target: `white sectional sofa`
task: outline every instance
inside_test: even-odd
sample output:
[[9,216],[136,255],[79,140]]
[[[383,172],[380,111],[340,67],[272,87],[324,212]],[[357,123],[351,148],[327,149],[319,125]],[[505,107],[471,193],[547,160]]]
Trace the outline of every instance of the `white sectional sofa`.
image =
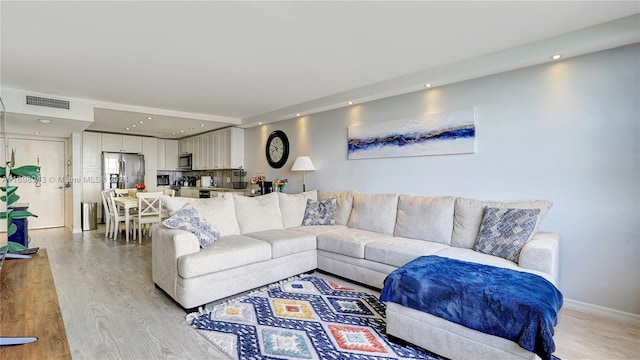
[[[377,288],[382,288],[385,277],[395,269],[422,255],[435,255],[533,273],[541,276],[555,284],[558,278],[559,234],[537,232],[537,228],[551,206],[551,202],[542,200],[510,202],[487,201],[450,197],[436,197],[390,194],[369,194],[352,191],[337,192],[318,190],[295,195],[278,193],[253,198],[227,194],[219,198],[203,199],[165,198],[164,203],[172,214],[185,203],[190,201],[198,212],[219,230],[221,237],[206,249],[201,249],[198,239],[192,233],[157,225],[152,228],[153,282],[183,307],[189,309],[298,274],[318,269]],[[513,342],[477,332],[421,312],[389,304],[388,311],[388,333],[416,344],[441,355],[456,358],[537,358],[534,354],[521,349]],[[518,263],[473,250],[480,227],[485,206],[541,209],[535,236],[522,249]],[[322,200],[336,198],[335,226],[301,226],[305,211],[307,198]],[[406,317],[413,328],[408,331]]]

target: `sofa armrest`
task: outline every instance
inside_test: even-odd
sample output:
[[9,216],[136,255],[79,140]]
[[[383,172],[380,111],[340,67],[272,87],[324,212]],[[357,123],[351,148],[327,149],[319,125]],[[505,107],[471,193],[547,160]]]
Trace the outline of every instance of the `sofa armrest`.
[[153,225],[151,230],[153,239],[152,244],[152,276],[154,283],[174,298],[176,297],[176,288],[178,273],[178,258],[184,255],[198,252],[200,249],[199,241],[195,235],[189,232],[181,230],[170,229],[162,225]]
[[537,232],[534,236],[522,249],[519,258],[519,266],[523,268],[541,271],[552,276],[554,284],[557,284],[559,276],[559,247],[560,235],[556,233],[544,232]]

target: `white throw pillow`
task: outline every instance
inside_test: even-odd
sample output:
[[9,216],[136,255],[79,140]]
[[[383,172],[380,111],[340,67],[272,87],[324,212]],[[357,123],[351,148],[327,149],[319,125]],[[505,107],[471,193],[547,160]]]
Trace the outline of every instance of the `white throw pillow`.
[[279,202],[277,193],[271,193],[266,195],[253,197],[238,196],[234,193],[233,198],[235,205],[235,212],[241,234],[251,233],[255,232],[268,230],[283,229],[283,225],[281,213],[279,206]]
[[278,193],[279,205],[282,217],[283,227],[286,228],[296,227],[301,225],[305,212],[307,201],[307,199],[317,200],[317,191],[313,190],[297,194]]

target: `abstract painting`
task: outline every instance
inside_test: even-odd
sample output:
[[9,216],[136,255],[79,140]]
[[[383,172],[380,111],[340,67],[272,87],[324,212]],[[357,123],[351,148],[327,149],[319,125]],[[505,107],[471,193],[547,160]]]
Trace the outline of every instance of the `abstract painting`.
[[351,125],[348,129],[348,159],[358,159],[396,157],[471,153],[475,153],[475,107],[428,115],[422,117],[393,120],[370,124]]

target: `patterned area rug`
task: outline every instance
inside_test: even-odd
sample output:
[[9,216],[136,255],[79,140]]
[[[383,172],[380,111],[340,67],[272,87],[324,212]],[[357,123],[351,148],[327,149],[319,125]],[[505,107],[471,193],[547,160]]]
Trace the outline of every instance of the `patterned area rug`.
[[390,342],[385,335],[385,306],[375,296],[311,276],[272,285],[268,288],[214,307],[201,313],[192,313],[187,316],[187,322],[233,359],[354,359],[365,360],[398,359],[443,359],[416,347],[402,346]]

